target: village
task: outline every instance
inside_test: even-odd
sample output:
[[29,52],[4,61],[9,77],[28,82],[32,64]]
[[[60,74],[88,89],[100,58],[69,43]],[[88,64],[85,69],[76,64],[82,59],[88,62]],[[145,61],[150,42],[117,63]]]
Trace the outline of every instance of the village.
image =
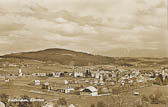
[[[109,65],[81,66],[66,66],[54,64],[48,64],[45,68],[43,64],[39,65],[35,64],[17,64],[11,63],[13,64],[2,64],[1,68],[0,83],[0,90],[1,90],[0,94],[4,93],[9,96],[8,101],[4,104],[8,107],[14,107],[19,104],[19,100],[13,100],[17,98],[21,100],[20,96],[26,95],[33,99],[41,99],[40,102],[39,107],[58,107],[53,105],[60,105],[57,103],[61,98],[69,103],[66,102],[66,106],[71,107],[89,107],[95,105],[99,101],[100,103],[104,103],[107,105],[104,107],[113,107],[114,103],[115,102],[111,102],[112,97],[119,99],[118,97],[122,95],[127,94],[131,97],[132,101],[126,101],[129,99],[121,99],[126,102],[121,105],[117,105],[119,100],[116,101],[116,107],[123,107],[121,106],[133,107],[135,100],[143,97],[144,93],[141,89],[157,87],[158,90],[162,85],[166,89],[166,85],[168,85],[168,68],[164,67],[161,67],[157,69],[149,70],[140,70],[135,67],[128,67],[124,66],[124,67]],[[35,68],[30,71],[32,72],[26,72],[30,68]],[[88,103],[82,103],[82,100],[88,101]],[[48,71],[46,73],[45,71],[47,67]],[[167,98],[163,104],[166,104]],[[81,100],[81,101],[76,102],[76,100]],[[54,67],[54,69],[48,69]],[[9,71],[13,69],[13,72]],[[2,70],[9,70],[5,71]]]

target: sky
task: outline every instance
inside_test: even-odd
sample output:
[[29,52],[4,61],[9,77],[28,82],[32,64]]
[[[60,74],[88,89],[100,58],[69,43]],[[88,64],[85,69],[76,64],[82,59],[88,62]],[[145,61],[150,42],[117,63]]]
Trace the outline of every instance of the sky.
[[168,57],[168,53],[167,16],[166,0],[0,0],[0,55],[19,52],[23,52],[41,50],[49,48],[61,48],[90,53],[97,55],[102,55],[114,57]]

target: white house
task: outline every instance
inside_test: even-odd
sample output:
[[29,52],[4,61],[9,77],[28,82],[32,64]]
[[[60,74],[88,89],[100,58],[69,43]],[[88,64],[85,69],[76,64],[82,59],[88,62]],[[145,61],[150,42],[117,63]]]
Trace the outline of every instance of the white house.
[[65,93],[70,93],[70,92],[75,90],[75,89],[69,86],[66,90],[65,88]]
[[54,107],[54,104],[51,102],[45,102],[42,107]]
[[64,83],[65,85],[69,83],[68,82],[67,80],[64,80]]
[[34,80],[34,84],[36,85],[40,85],[40,80]]
[[73,104],[71,104],[67,107],[77,107]]
[[90,86],[86,88],[80,90],[81,94],[86,95],[97,96],[98,94],[98,89],[92,86]]
[[100,75],[100,73],[96,73],[96,74],[95,78],[98,79],[99,79]]
[[19,72],[19,76],[22,76],[23,75],[22,70],[20,67],[18,71]]
[[83,77],[84,76],[82,72],[74,72],[74,77]]
[[0,107],[5,107],[5,104],[4,103],[0,101]]

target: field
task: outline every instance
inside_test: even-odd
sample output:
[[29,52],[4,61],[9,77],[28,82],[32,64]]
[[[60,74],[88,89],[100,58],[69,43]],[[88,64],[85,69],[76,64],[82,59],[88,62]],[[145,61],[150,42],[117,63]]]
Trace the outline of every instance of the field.
[[[140,100],[145,94],[145,96],[149,96],[158,90],[163,94],[163,98],[167,100],[168,103],[168,86],[159,86],[155,85],[148,87],[134,88],[122,93],[116,95],[111,93],[107,94],[103,94],[98,96],[90,96],[71,94],[67,94],[56,91],[58,89],[65,89],[69,86],[74,87],[72,88],[79,87],[87,87],[91,85],[87,83],[84,80],[93,81],[95,80],[92,78],[85,78],[63,77],[47,77],[49,76],[41,77],[33,76],[30,74],[35,73],[44,73],[49,74],[52,72],[75,72],[76,70],[74,66],[68,65],[63,65],[56,63],[48,63],[40,61],[27,59],[16,59],[11,58],[7,59],[1,59],[1,67],[0,72],[1,76],[5,76],[5,78],[0,78],[0,94],[4,93],[10,96],[8,97],[10,98],[19,97],[25,95],[26,95],[32,98],[41,98],[48,102],[57,103],[58,99],[64,97],[66,100],[68,105],[71,104],[80,105],[80,107],[88,107],[92,104],[98,104],[96,103],[102,101],[109,107],[119,107],[116,105],[120,102],[121,102],[123,103],[122,107],[128,107],[128,104],[130,107],[134,104],[132,103]],[[148,71],[155,70],[159,70],[161,66],[161,65],[160,65],[155,63],[159,63],[164,62],[163,59],[145,59],[144,57],[143,61],[138,59],[138,66],[137,64],[136,66],[137,62],[128,62],[134,66],[117,66],[118,69],[132,70],[136,69],[144,71],[144,70]],[[78,66],[78,71],[82,72],[83,70],[87,68],[91,69],[100,68],[100,67],[105,69],[110,70],[114,69],[116,66],[115,64],[113,65],[107,65],[85,66]],[[42,89],[42,85],[38,86],[34,86],[34,80],[40,80],[41,84],[46,83],[44,82],[49,82],[54,88],[53,90],[49,91],[46,89]],[[151,107],[164,107],[167,105],[163,104],[150,104]],[[18,70],[21,66],[22,70],[22,73],[27,76],[18,77]],[[70,82],[78,81],[78,84],[71,83],[67,84],[64,84],[64,80],[66,80]],[[139,96],[135,96],[133,93],[135,92],[139,92]],[[6,66],[10,64],[10,63],[15,64],[17,65],[15,66]],[[9,82],[3,82],[8,78],[9,78]],[[167,63],[163,64],[162,63],[163,66],[167,67]],[[121,61],[116,63],[123,63],[122,59]],[[7,74],[11,74],[16,76],[10,76]],[[95,86],[99,88],[103,86]],[[110,88],[114,88],[115,87],[110,86]]]

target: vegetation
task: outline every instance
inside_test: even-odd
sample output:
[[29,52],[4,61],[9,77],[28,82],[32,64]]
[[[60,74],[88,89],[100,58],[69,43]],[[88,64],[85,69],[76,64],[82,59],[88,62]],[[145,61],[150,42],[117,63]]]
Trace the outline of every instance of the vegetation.
[[8,102],[8,95],[4,94],[6,93],[1,93],[3,94],[0,94],[0,99],[6,106]]
[[106,105],[103,101],[99,101],[97,104],[97,107],[106,107]]
[[65,98],[59,98],[59,100],[58,100],[56,105],[54,106],[57,107],[63,107],[67,105],[67,102]]
[[151,94],[152,95],[147,96],[143,95],[141,99],[142,99],[142,101],[151,103],[152,104],[165,104],[166,103],[166,99],[165,101],[163,94],[158,90],[156,90],[156,91]]
[[133,105],[133,107],[150,107],[148,103],[140,100],[136,101],[135,101]]
[[96,107],[95,104],[91,104],[91,106],[89,107]]

